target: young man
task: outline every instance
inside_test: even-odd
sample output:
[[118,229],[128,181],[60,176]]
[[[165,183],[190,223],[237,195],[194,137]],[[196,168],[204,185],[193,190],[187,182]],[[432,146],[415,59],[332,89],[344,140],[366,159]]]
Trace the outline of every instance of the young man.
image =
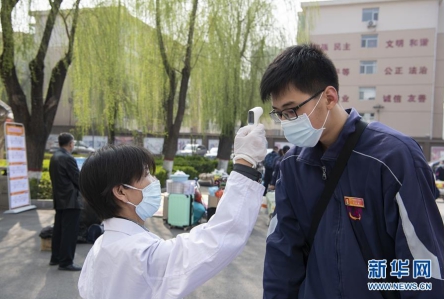
[[81,267],[76,266],[73,264],[79,228],[79,222],[82,205],[79,188],[79,170],[76,162],[71,153],[74,147],[74,136],[68,133],[61,133],[58,138],[60,148],[53,154],[50,161],[49,170],[53,192],[54,209],[56,210],[52,239],[52,253],[49,265],[59,265],[58,270],[75,271],[80,271]]
[[[356,130],[355,125],[361,118],[355,109],[344,110],[338,103],[338,79],[335,66],[319,48],[313,45],[300,45],[287,48],[268,67],[261,81],[261,97],[264,102],[271,98],[272,106],[271,117],[280,122],[287,140],[296,145],[285,156],[280,165],[281,176],[276,185],[276,225],[267,239],[263,284],[264,288],[264,298],[297,298],[301,299],[320,298],[390,298],[381,292],[368,290],[368,282],[389,282],[393,278],[398,282],[431,283],[432,291],[394,291],[389,294],[395,298],[443,298],[443,223],[434,198],[434,178],[420,147],[414,140],[378,122],[368,124],[355,147],[320,221],[310,251],[306,245],[315,207],[348,136]],[[372,253],[373,260],[364,259],[358,238],[365,239],[369,245],[365,249]],[[359,221],[364,231],[356,236],[353,229],[353,221]],[[385,267],[391,270],[391,275],[386,275]],[[355,207],[350,204],[351,197],[355,203]],[[424,261],[423,268],[418,266]]]

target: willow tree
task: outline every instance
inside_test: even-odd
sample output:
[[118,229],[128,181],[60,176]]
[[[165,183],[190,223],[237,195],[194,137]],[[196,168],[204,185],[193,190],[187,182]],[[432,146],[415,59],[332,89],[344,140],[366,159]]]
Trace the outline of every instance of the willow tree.
[[[80,0],[76,0],[72,10],[65,12],[60,11],[62,0],[49,1],[51,8],[47,13],[40,39],[34,58],[29,62],[29,66],[31,83],[29,95],[29,100],[26,92],[20,82],[17,75],[16,56],[13,25],[13,11],[19,0],[2,0],[0,14],[2,29],[2,52],[0,56],[0,74],[3,85],[6,91],[8,101],[14,114],[15,122],[23,123],[26,133],[28,170],[36,171],[38,176],[41,172],[46,142],[52,128],[57,108],[59,104],[63,86],[72,58],[74,41]],[[57,17],[62,17],[68,37],[68,43],[65,54],[55,65],[51,71],[49,82],[45,82],[45,60],[49,48],[51,37],[55,27]]]
[[306,5],[301,12],[298,13],[298,23],[297,40],[298,44],[301,44],[310,42],[310,34],[314,27],[315,27],[315,23],[320,14],[319,7],[319,2],[315,2],[308,5]]
[[78,119],[78,125],[85,131],[93,126],[94,132],[107,133],[109,143],[113,144],[116,131],[123,129],[132,129],[144,132],[148,132],[160,125],[160,100],[162,92],[162,71],[154,43],[156,36],[154,29],[139,19],[131,15],[128,9],[119,4],[103,7],[82,10],[77,35],[79,40],[76,44],[75,51],[76,59],[74,65],[74,83],[75,113]]
[[244,125],[247,117],[247,111],[252,107],[261,105],[258,95],[258,70],[262,68],[261,63],[265,64],[262,56],[265,52],[265,38],[270,33],[270,22],[272,18],[271,6],[269,1],[262,0],[236,1],[225,0],[213,2],[212,9],[209,19],[209,25],[208,44],[203,51],[203,57],[200,72],[205,81],[204,86],[203,111],[207,121],[215,122],[221,130],[219,140],[218,157],[221,168],[226,168],[231,152],[236,126]]
[[[164,168],[169,172],[171,172],[176,151],[178,138],[186,107],[186,101],[190,78],[192,70],[192,54],[194,46],[194,38],[196,19],[198,8],[198,0],[191,0],[191,4],[181,0],[173,1],[165,1],[155,0],[154,4],[155,12],[155,22],[159,49],[165,73],[167,77],[166,84],[166,92],[163,101],[165,133],[163,150],[164,160]],[[170,43],[166,43],[166,36],[170,37]],[[187,4],[191,5],[190,10]],[[188,15],[188,19],[183,17]]]

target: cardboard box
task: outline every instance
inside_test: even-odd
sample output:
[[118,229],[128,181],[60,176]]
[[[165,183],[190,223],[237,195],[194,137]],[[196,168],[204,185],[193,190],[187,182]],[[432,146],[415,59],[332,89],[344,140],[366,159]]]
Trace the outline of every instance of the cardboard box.
[[52,239],[50,238],[40,238],[41,242],[41,251],[51,251],[51,243]]
[[216,208],[218,204],[220,199],[219,198],[215,196],[210,196],[209,194],[208,199],[208,208],[214,207],[215,208]]

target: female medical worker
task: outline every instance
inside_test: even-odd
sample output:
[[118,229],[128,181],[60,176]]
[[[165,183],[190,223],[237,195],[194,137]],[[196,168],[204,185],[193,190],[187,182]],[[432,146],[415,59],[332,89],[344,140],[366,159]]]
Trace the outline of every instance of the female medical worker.
[[85,261],[78,284],[79,291],[82,298],[151,299],[165,299],[182,298],[211,278],[231,262],[243,249],[256,221],[262,200],[263,187],[258,181],[262,175],[253,168],[266,156],[266,143],[264,125],[242,127],[236,135],[234,145],[234,167],[228,179],[224,194],[220,201],[217,211],[210,221],[195,227],[188,233],[181,234],[171,240],[164,240],[143,227],[144,221],[155,213],[160,206],[161,190],[159,182],[151,175],[155,169],[154,159],[147,149],[134,146],[107,146],[101,149],[88,158],[83,165],[80,175],[80,186],[81,192],[86,200],[104,222],[104,234],[96,240]]

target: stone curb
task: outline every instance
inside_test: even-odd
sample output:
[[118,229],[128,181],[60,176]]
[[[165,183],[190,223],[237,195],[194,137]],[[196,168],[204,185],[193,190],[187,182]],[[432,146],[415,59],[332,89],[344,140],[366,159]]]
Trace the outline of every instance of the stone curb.
[[53,200],[51,199],[31,199],[31,205],[35,205],[37,209],[53,209]]

